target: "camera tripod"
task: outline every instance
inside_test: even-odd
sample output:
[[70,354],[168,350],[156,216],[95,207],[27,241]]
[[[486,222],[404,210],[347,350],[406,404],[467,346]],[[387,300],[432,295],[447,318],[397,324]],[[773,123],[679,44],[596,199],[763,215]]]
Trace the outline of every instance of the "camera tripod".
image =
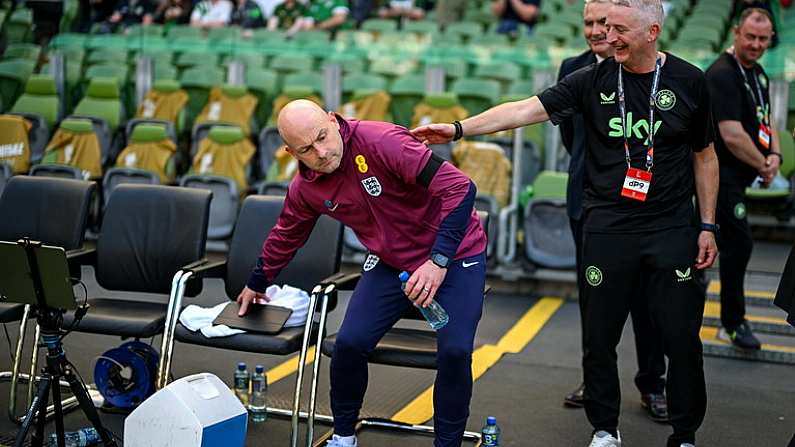
[[[31,447],[43,447],[49,394],[52,393],[58,447],[65,447],[63,412],[61,401],[60,378],[65,379],[78,402],[81,409],[98,433],[104,445],[116,447],[116,443],[110,434],[103,426],[85,386],[72,370],[72,365],[67,359],[62,345],[63,331],[63,310],[48,306],[37,257],[37,249],[47,249],[37,242],[33,242],[26,238],[17,242],[24,249],[28,261],[30,278],[36,297],[37,322],[41,329],[41,337],[47,349],[46,364],[34,398],[25,415],[16,437],[15,447],[22,447],[35,419],[36,427],[31,439]],[[76,312],[85,314],[87,307],[77,307]],[[75,299],[72,293],[71,300]]]

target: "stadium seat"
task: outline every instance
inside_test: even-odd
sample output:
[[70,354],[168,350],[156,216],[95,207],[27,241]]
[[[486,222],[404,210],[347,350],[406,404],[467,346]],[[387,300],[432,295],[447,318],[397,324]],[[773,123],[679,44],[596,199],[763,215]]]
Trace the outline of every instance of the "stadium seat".
[[274,57],[271,61],[268,67],[279,75],[279,86],[283,85],[282,81],[285,75],[289,73],[302,72],[308,72],[313,70],[313,60],[305,55],[295,54],[285,54]]
[[406,33],[424,34],[427,35],[434,34],[439,32],[439,28],[437,23],[433,21],[425,20],[411,20],[405,22],[402,27],[402,31]]
[[540,173],[533,183],[533,195],[528,203],[525,213],[524,227],[525,237],[525,254],[528,260],[541,267],[564,269],[573,269],[575,265],[575,245],[569,226],[569,220],[566,208],[566,193],[567,175],[564,173],[545,171]]
[[124,108],[121,99],[119,84],[117,78],[101,77],[97,77],[90,80],[85,96],[76,107],[73,113],[74,115],[101,119],[106,121],[112,133],[125,121],[126,117]]
[[[167,122],[155,120],[139,120],[135,123],[128,123],[128,143],[116,159],[115,164],[116,171],[111,175],[110,170],[105,174],[104,179],[111,188],[120,183],[126,182],[156,184],[166,184],[174,182],[178,155],[173,125]],[[105,188],[106,193],[109,188]]]
[[234,228],[241,196],[236,182],[231,178],[213,175],[205,175],[189,174],[182,177],[180,181],[180,187],[195,188],[212,191],[207,237],[211,240],[224,240],[230,237]]
[[3,191],[8,182],[13,175],[12,169],[10,165],[5,163],[0,163],[0,196],[2,196]]
[[357,73],[344,75],[342,79],[342,97],[343,103],[349,101],[354,91],[362,89],[377,90],[387,91],[387,82],[385,78],[376,74]]
[[459,79],[451,86],[450,91],[454,93],[458,96],[460,102],[472,116],[482,112],[491,107],[497,102],[500,94],[500,85],[496,80],[480,79]]
[[[149,338],[162,333],[166,318],[168,297],[174,275],[183,268],[202,260],[205,250],[206,232],[211,194],[202,190],[154,185],[139,185],[123,184],[115,189],[105,210],[101,233],[97,242],[96,250],[81,258],[82,264],[93,266],[97,283],[106,290],[148,294],[145,298],[110,298],[91,296],[86,300],[91,307],[73,331],[126,337]],[[68,312],[64,317],[65,327],[73,325],[74,315]],[[190,296],[200,293],[201,284],[197,283],[187,291]]]
[[123,167],[114,167],[107,170],[103,177],[102,186],[103,184],[103,197],[106,206],[114,190],[121,184],[141,184],[156,185],[160,184],[157,174],[147,170]]
[[443,32],[447,34],[457,34],[462,37],[465,43],[476,43],[478,40],[484,33],[483,27],[480,23],[464,21],[448,24]]
[[180,82],[183,89],[188,93],[189,99],[186,116],[186,128],[190,128],[193,122],[207,102],[210,90],[214,86],[222,84],[225,77],[223,72],[220,68],[198,67],[194,67],[186,70],[180,75]]
[[289,73],[284,75],[282,85],[282,89],[300,87],[306,87],[311,88],[313,93],[321,97],[323,93],[323,76],[314,72],[296,72],[294,73]]
[[[192,332],[178,322],[178,313],[182,308],[182,297],[176,292],[170,307],[174,310],[163,342],[158,384],[163,387],[169,378],[174,341],[190,344],[229,350],[284,356],[299,353],[298,371],[293,399],[293,408],[299,409],[305,360],[309,353],[310,342],[318,347],[314,352],[314,361],[319,362],[320,352],[319,346],[320,338],[325,334],[327,314],[336,308],[337,295],[332,284],[346,280],[344,275],[332,276],[339,270],[341,246],[341,224],[325,216],[321,216],[304,246],[274,280],[275,284],[288,284],[307,291],[311,291],[307,322],[303,327],[285,327],[276,334],[268,335],[249,332],[220,338],[206,338],[199,332]],[[267,196],[251,196],[244,201],[234,232],[226,261],[209,263],[189,270],[199,278],[223,278],[225,294],[228,300],[234,301],[243,288],[251,270],[252,260],[258,256],[268,229],[274,226],[282,208],[283,198]],[[291,439],[298,440],[298,414],[293,412]],[[318,377],[313,373],[311,379],[311,396],[315,395]]]
[[98,65],[122,65],[126,66],[128,63],[128,55],[126,50],[122,50],[115,48],[98,48],[91,51],[87,56],[84,61],[87,66]]
[[201,29],[188,26],[172,26],[167,32],[166,36],[170,39],[185,38],[195,39],[199,40],[204,38],[203,33]]
[[262,179],[267,174],[274,159],[274,152],[285,144],[282,139],[276,127],[265,127],[260,133],[258,140],[259,144],[258,149],[258,155],[257,166]]
[[13,60],[0,61],[0,97],[1,103],[5,108],[15,103],[16,99],[23,93],[25,84],[35,68],[36,62],[27,60],[17,59]]
[[2,60],[21,59],[30,60],[36,62],[38,61],[41,51],[41,47],[38,45],[30,43],[16,43],[8,45],[8,46],[2,55]]
[[421,101],[425,94],[425,79],[424,75],[405,75],[394,80],[389,90],[392,100],[390,110],[395,123],[407,127],[411,126],[411,121],[414,111],[414,107]]
[[33,15],[32,10],[23,7],[19,7],[14,12],[10,18],[6,19],[5,28],[5,33],[9,43],[21,43],[30,42],[32,37]]
[[479,64],[475,67],[474,76],[477,77],[487,79],[492,79],[500,82],[501,88],[503,92],[507,92],[508,88],[512,82],[521,79],[521,68],[516,64],[509,62],[488,62],[486,63]]
[[209,66],[215,67],[219,65],[218,63],[219,59],[217,54],[206,52],[184,52],[177,57],[174,65],[181,71],[194,67],[198,67],[203,68]]
[[46,122],[46,127],[50,129],[54,128],[59,119],[59,99],[57,94],[55,82],[52,76],[48,75],[32,75],[26,83],[24,93],[19,97],[10,110],[13,113],[37,114]]
[[257,99],[257,108],[255,112],[256,119],[260,127],[263,127],[267,122],[270,116],[273,104],[277,91],[277,82],[278,78],[276,73],[270,70],[264,69],[256,69],[247,67],[245,79],[247,88]]

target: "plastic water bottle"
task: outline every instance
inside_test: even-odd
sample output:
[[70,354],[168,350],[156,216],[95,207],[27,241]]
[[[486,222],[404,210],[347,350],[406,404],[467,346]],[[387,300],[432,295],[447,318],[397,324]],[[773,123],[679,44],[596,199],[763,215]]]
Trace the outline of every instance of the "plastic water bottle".
[[235,394],[243,405],[245,407],[247,407],[249,402],[250,384],[251,379],[250,374],[247,370],[247,365],[243,362],[238,363],[237,368],[234,374],[234,390]]
[[[444,327],[449,321],[449,317],[446,311],[434,300],[426,307],[418,307],[420,311],[430,325],[434,330],[438,330]],[[410,276],[408,272],[403,271],[399,274],[399,278],[402,284],[401,287],[405,292],[406,284]]]
[[500,446],[500,429],[496,422],[496,418],[492,416],[488,416],[486,421],[486,425],[482,428],[481,437],[483,447],[492,446]]
[[248,406],[253,422],[264,422],[267,418],[266,405],[267,387],[268,389],[267,377],[264,372],[264,367],[261,365],[256,365],[254,373],[251,380],[252,390],[250,402]]
[[[87,427],[76,431],[64,433],[65,445],[67,447],[83,447],[96,445],[101,442],[101,438],[95,428],[91,427]],[[49,435],[47,445],[49,447],[57,447],[58,445],[56,432]]]

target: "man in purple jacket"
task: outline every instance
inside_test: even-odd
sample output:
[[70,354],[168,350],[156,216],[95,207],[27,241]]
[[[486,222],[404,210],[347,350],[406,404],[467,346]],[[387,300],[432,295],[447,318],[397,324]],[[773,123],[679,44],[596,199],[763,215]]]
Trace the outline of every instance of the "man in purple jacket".
[[[437,374],[434,390],[435,447],[460,446],[468,415],[472,387],[471,362],[475,331],[482,312],[485,266],[486,237],[473,206],[476,190],[474,183],[458,169],[437,157],[403,127],[387,123],[343,119],[307,100],[297,100],[288,104],[278,115],[278,128],[290,154],[300,162],[299,173],[291,182],[280,218],[268,236],[247,285],[237,298],[242,316],[254,299],[270,300],[264,293],[267,287],[307,239],[320,215],[327,214],[352,228],[361,242],[370,252],[340,328],[331,362],[331,401],[335,433],[328,446],[357,446],[354,429],[368,381],[367,355],[411,304],[427,307],[433,298],[448,312],[450,322],[438,331]],[[412,273],[404,293],[398,275],[403,269]]]

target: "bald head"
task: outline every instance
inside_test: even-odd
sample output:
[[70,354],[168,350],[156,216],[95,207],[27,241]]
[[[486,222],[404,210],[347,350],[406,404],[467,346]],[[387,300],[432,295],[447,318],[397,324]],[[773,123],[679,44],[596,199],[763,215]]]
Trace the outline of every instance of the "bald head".
[[336,117],[333,113],[324,111],[320,106],[310,100],[300,99],[289,103],[280,111],[277,121],[277,128],[290,154],[311,169],[319,172],[328,173],[333,172],[340,164],[342,152],[342,141],[339,131],[339,124]]

